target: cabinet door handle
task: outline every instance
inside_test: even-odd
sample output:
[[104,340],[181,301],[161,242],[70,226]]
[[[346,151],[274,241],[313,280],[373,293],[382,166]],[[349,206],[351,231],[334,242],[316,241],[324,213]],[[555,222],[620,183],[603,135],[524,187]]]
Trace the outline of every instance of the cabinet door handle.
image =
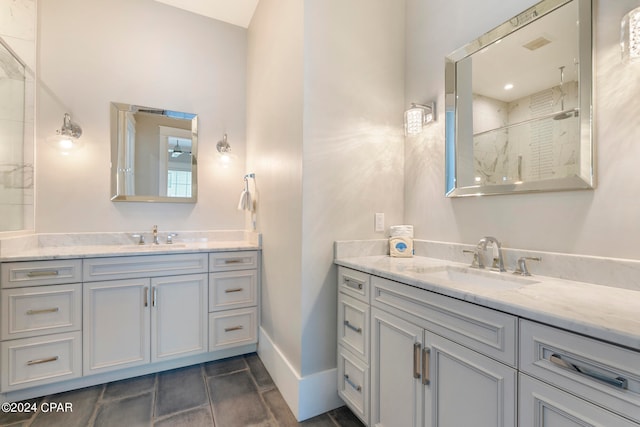
[[240,326],[236,326],[227,328],[224,329],[225,332],[229,332],[238,330],[242,330],[243,328],[243,326],[239,325]]
[[148,295],[149,289],[148,287],[144,287],[143,291],[144,299],[144,307],[148,307]]
[[34,315],[41,314],[58,312],[60,308],[56,307],[55,308],[51,308],[34,310],[29,310],[25,313],[28,315]]
[[56,270],[47,270],[45,271],[31,271],[27,273],[27,277],[39,277],[54,276],[58,276],[60,271]]
[[413,344],[413,376],[416,380],[417,379],[421,378],[420,369],[420,359],[421,347],[421,343],[417,342]]
[[344,325],[350,329],[351,329],[356,332],[361,334],[362,332],[362,328],[354,326],[355,325],[349,324],[351,323],[347,320],[345,320],[344,323]]
[[243,288],[235,288],[231,289],[227,289],[226,288],[225,293],[231,293],[242,292],[243,290]]
[[156,307],[157,305],[157,287],[153,287],[152,304],[153,307]]
[[349,287],[360,290],[364,289],[363,288],[363,283],[360,282],[352,279],[350,278],[344,277],[343,281],[346,286]]
[[28,361],[27,364],[29,366],[34,365],[47,363],[56,361],[60,358],[58,356],[54,356],[52,357],[47,358],[32,360]]
[[348,384],[357,391],[360,392],[361,392],[362,388],[360,385],[358,385],[351,380],[348,374],[344,374],[344,378],[346,383]]
[[425,347],[422,351],[422,371],[423,375],[422,382],[423,385],[429,385],[430,383],[430,349],[426,348]]
[[590,378],[598,380],[619,389],[627,389],[628,385],[628,380],[621,376],[611,377],[595,371],[586,367],[581,366],[570,360],[565,356],[564,357],[555,353],[550,356],[549,360],[555,365],[581,374]]

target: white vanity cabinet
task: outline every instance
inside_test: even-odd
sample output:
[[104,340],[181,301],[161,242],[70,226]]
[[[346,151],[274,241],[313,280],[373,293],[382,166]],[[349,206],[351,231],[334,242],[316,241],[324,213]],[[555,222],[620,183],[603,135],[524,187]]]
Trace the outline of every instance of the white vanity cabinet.
[[353,270],[339,267],[338,326],[338,392],[350,408],[368,425],[381,427],[412,426],[516,426],[517,359],[517,317]]
[[0,331],[0,360],[1,364],[0,389],[3,393],[80,377],[82,373],[82,355],[81,316],[82,312],[81,271],[81,264],[79,260],[49,260],[47,261],[30,261],[3,263],[0,268],[0,273],[2,288],[0,296],[1,302]]
[[209,301],[208,305],[209,339],[209,351],[223,350],[235,347],[257,343],[258,337],[258,266],[259,262],[258,253],[254,251],[240,251],[236,252],[212,253],[209,257],[210,272],[209,277]]
[[[207,352],[207,254],[180,254],[87,259],[84,266],[85,278],[83,294],[84,375],[92,374]],[[96,278],[113,280],[87,281]]]
[[369,367],[370,359],[369,355],[370,345],[370,309],[369,302],[370,276],[364,273],[339,266],[338,271],[338,358],[337,362],[338,382],[338,393],[351,409],[365,424],[369,424],[370,382]]
[[519,415],[521,427],[554,427],[595,425],[623,427],[640,425],[640,352],[635,351],[531,321],[521,320],[520,325],[521,336],[520,365]]
[[517,372],[515,366],[517,319],[512,316],[381,278],[372,276],[371,425],[391,427],[396,426],[465,426],[508,427],[516,425]]

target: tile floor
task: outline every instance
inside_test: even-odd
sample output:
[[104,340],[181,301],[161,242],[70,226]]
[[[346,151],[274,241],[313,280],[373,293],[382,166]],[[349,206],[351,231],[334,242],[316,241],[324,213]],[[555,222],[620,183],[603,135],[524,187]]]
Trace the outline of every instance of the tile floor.
[[345,406],[300,423],[296,421],[257,355],[251,354],[96,386],[31,400],[39,407],[53,403],[72,403],[72,412],[47,413],[39,411],[35,413],[12,414],[0,413],[0,426],[41,427],[72,427],[103,426],[134,427],[138,426],[187,427],[211,426],[220,427],[281,427],[298,426],[321,427],[363,427],[360,422]]

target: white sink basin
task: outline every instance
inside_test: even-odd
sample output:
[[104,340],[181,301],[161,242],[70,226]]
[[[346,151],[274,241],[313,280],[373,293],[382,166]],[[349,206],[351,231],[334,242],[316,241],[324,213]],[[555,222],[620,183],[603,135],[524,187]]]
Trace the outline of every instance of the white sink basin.
[[126,245],[122,246],[123,249],[132,250],[146,250],[150,251],[157,250],[167,250],[185,248],[187,244],[175,243],[170,244],[156,244],[134,245]]
[[453,283],[459,287],[493,290],[509,290],[516,289],[539,282],[533,279],[516,276],[510,273],[502,272],[502,273],[462,267],[454,266],[442,266],[444,267],[425,268],[421,272],[427,280],[431,279],[435,282],[445,281],[449,283]]

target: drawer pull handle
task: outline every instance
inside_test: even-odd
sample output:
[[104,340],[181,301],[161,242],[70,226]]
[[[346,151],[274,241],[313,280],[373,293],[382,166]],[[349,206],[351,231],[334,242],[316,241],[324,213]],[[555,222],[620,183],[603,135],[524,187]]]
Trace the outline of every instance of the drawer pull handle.
[[227,328],[224,329],[225,332],[229,332],[238,330],[242,330],[243,328],[243,326],[239,325],[240,326],[236,326]]
[[346,383],[348,384],[357,391],[360,392],[361,392],[362,388],[361,386],[356,384],[350,379],[349,375],[345,374],[344,373],[344,378]]
[[32,360],[27,362],[27,364],[28,366],[53,362],[57,361],[59,358],[58,356],[55,356],[47,358]]
[[244,261],[241,259],[227,259],[223,262],[225,262],[225,264],[236,264],[241,263]]
[[420,367],[420,363],[421,343],[417,342],[413,344],[413,376],[416,380],[417,379],[421,378]]
[[44,309],[34,310],[29,310],[25,313],[28,315],[32,315],[50,313],[54,313],[59,311],[59,308],[57,307],[53,308]]
[[555,365],[581,374],[588,377],[598,380],[619,389],[627,389],[628,385],[628,381],[624,378],[620,376],[614,377],[610,377],[585,367],[582,367],[562,356],[558,354],[552,354],[549,359]]
[[227,289],[226,288],[225,293],[234,293],[243,291],[243,288],[234,288],[232,289]]
[[54,276],[58,276],[60,271],[56,270],[47,270],[45,271],[31,271],[27,273],[27,277],[41,277]]
[[426,348],[425,347],[422,351],[422,369],[423,375],[422,384],[425,385],[429,385],[430,383],[430,349]]
[[351,329],[356,332],[361,334],[362,332],[362,328],[354,326],[355,325],[349,324],[351,323],[347,320],[345,320],[344,323],[344,325],[350,329]]
[[344,284],[349,287],[360,290],[364,289],[363,288],[363,283],[349,278],[344,277]]

